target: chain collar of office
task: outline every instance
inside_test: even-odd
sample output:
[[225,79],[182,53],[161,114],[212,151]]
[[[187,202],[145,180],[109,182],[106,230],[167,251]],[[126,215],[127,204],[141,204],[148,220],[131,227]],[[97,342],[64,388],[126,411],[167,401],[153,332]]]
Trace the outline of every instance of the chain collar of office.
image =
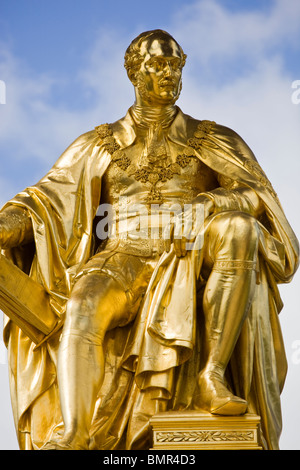
[[212,121],[201,121],[193,137],[187,140],[187,146],[182,154],[177,155],[176,162],[171,162],[165,146],[163,129],[169,127],[174,118],[177,111],[176,107],[166,108],[165,112],[160,111],[159,116],[155,108],[144,110],[140,107],[133,106],[130,110],[135,121],[139,122],[140,126],[148,129],[151,125],[151,141],[148,147],[145,164],[140,166],[136,166],[121,148],[115,139],[111,126],[107,123],[96,127],[95,129],[100,138],[100,142],[96,145],[101,145],[111,154],[112,162],[137,180],[149,185],[148,203],[155,203],[159,204],[163,203],[163,197],[159,184],[172,179],[176,174],[180,174],[182,170],[187,166],[195,155],[194,149],[199,150],[202,144],[202,141],[211,130],[214,124]]

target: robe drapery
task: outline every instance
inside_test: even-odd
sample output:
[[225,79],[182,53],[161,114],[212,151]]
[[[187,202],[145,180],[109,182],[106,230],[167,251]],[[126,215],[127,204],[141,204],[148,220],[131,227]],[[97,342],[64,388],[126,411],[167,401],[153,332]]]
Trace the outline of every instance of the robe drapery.
[[[172,250],[160,257],[135,321],[125,327],[115,329],[106,334],[105,345],[106,362],[104,383],[99,393],[91,428],[90,449],[141,449],[150,447],[149,418],[159,411],[187,409],[191,408],[197,373],[201,366],[201,339],[203,320],[201,313],[201,250],[190,251],[185,258],[177,258]],[[282,306],[277,284],[290,281],[298,265],[298,242],[284,214],[274,190],[245,142],[232,130],[213,123],[195,140],[197,126],[202,123],[179,111],[168,131],[168,139],[193,148],[197,157],[226,181],[231,181],[255,191],[265,208],[259,222],[260,231],[258,280],[252,304],[227,370],[227,380],[234,393],[248,400],[249,410],[261,416],[263,445],[267,449],[277,449],[282,425],[280,402],[280,396],[286,376],[287,364],[278,316]],[[54,313],[63,324],[66,302],[70,295],[75,277],[94,253],[94,221],[101,196],[101,179],[111,161],[111,155],[102,143],[97,131],[93,130],[81,136],[64,152],[46,176],[33,186],[20,193],[8,203],[26,208],[31,217],[35,243],[6,251],[6,255],[35,280],[43,285],[50,297],[50,303]],[[38,449],[53,436],[62,432],[63,424],[60,410],[56,370],[56,363],[60,332],[51,335],[38,347],[9,319],[5,318],[4,337],[8,350],[11,395],[15,424],[21,449]],[[124,118],[111,125],[116,142],[123,150],[135,141],[135,127],[129,112]],[[224,184],[213,196],[219,210],[231,210],[226,204],[232,190]],[[182,293],[180,305],[173,294],[178,290]]]

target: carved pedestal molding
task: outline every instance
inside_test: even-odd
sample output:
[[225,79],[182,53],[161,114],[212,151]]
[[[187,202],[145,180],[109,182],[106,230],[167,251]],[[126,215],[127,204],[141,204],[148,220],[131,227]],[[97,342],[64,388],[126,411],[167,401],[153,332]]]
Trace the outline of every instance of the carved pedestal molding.
[[260,442],[260,417],[254,414],[247,414],[240,416],[218,416],[207,413],[195,411],[179,411],[177,412],[168,412],[155,415],[150,422],[153,432],[153,450],[226,450],[246,450],[250,449],[257,450],[262,450]]

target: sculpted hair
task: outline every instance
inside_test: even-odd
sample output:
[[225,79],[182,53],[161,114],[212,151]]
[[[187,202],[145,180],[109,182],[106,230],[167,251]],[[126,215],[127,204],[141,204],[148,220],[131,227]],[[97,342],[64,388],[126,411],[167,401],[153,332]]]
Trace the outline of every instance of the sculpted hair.
[[181,66],[182,68],[185,64],[187,56],[184,53],[181,47],[178,43],[170,34],[162,30],[159,29],[155,30],[147,31],[142,33],[133,40],[127,49],[125,53],[125,61],[124,65],[127,71],[128,77],[131,79],[134,74],[138,71],[143,60],[143,58],[140,53],[140,48],[143,41],[147,40],[152,41],[150,40],[156,38],[167,39],[165,38],[171,39],[178,45],[182,59]]

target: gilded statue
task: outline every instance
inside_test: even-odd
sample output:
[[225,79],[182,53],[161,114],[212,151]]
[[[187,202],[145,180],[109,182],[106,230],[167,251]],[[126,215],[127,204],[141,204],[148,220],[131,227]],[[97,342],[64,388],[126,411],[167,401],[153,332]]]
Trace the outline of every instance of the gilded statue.
[[[175,39],[162,29],[143,33],[132,41],[125,54],[125,68],[135,91],[135,101],[123,118],[113,123],[100,123],[74,141],[39,182],[19,193],[2,208],[0,215],[0,238],[3,257],[25,274],[26,278],[42,288],[48,298],[39,304],[40,316],[53,316],[53,327],[36,342],[13,318],[13,306],[5,316],[4,337],[8,352],[12,406],[20,449],[149,449],[151,445],[150,418],[159,412],[175,410],[201,410],[216,415],[242,415],[251,411],[261,417],[263,447],[277,450],[282,424],[280,397],[286,376],[287,364],[278,315],[283,306],[277,284],[290,282],[297,268],[299,251],[298,241],[285,216],[275,191],[247,144],[233,130],[206,119],[196,119],[183,113],[176,104],[182,88],[182,72],[187,57]],[[31,288],[31,295],[38,297],[37,290]]]

